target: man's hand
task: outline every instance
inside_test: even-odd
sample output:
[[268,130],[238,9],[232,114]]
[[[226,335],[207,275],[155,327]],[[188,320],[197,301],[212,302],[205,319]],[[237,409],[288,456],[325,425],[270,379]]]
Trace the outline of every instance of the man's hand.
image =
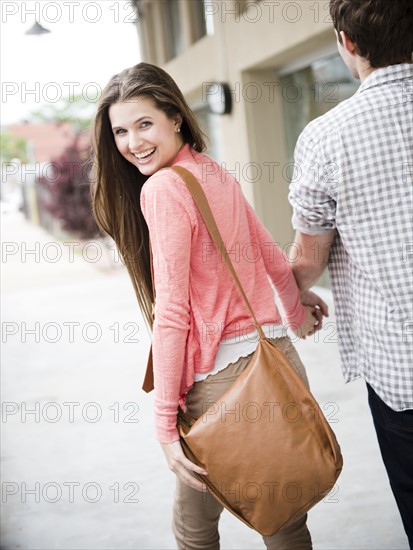
[[185,456],[179,441],[175,441],[171,443],[161,443],[161,446],[164,453],[170,469],[179,479],[183,483],[199,491],[206,492],[208,491],[207,486],[195,478],[190,472],[193,471],[202,475],[207,475],[206,471],[189,460]]

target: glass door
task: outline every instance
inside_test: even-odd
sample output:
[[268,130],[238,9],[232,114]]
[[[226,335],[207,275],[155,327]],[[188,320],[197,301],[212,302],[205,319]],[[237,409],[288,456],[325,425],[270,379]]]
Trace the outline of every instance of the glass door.
[[[303,68],[289,72],[287,67],[279,76],[279,80],[282,92],[286,148],[288,162],[293,162],[295,145],[300,134],[307,124],[316,118],[324,114],[354,94],[360,85],[360,81],[354,79],[338,53],[313,61]],[[317,284],[330,288],[327,270]]]

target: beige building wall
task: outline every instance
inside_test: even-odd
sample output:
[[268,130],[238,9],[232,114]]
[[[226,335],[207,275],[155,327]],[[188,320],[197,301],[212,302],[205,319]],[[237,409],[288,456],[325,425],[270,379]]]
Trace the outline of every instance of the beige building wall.
[[[177,82],[190,104],[195,107],[205,103],[205,87],[208,82],[227,82],[232,90],[233,106],[231,114],[220,116],[218,122],[223,144],[221,154],[227,168],[235,171],[248,199],[272,234],[275,240],[283,245],[292,241],[291,210],[287,199],[288,185],[286,175],[288,171],[283,110],[284,93],[277,72],[304,59],[316,59],[319,51],[335,52],[335,35],[328,14],[328,1],[273,1],[245,2],[229,0],[204,2],[204,11],[212,16],[214,32],[194,42],[191,32],[194,10],[200,7],[198,0],[181,0],[168,7],[163,0],[138,1],[139,9],[138,24],[144,61],[161,65]],[[165,42],[165,27],[171,26],[170,13],[172,7],[178,10],[182,28],[184,48],[180,54],[168,60]]]

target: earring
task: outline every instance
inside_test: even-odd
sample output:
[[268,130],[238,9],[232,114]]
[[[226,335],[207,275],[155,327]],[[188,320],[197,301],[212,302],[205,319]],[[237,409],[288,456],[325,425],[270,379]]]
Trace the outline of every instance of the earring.
[[180,127],[177,127],[176,129],[176,133],[177,131],[179,134],[180,130]]

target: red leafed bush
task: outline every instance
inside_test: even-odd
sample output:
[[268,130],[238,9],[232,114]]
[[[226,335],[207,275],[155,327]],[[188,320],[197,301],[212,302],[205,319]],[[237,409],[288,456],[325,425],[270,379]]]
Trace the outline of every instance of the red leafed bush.
[[82,132],[77,135],[60,157],[54,159],[43,168],[42,175],[38,178],[39,198],[39,206],[51,214],[54,218],[59,220],[63,230],[73,234],[82,239],[89,239],[101,235],[93,217],[90,192],[90,172],[91,166],[89,161],[91,150],[89,138],[87,133]]

